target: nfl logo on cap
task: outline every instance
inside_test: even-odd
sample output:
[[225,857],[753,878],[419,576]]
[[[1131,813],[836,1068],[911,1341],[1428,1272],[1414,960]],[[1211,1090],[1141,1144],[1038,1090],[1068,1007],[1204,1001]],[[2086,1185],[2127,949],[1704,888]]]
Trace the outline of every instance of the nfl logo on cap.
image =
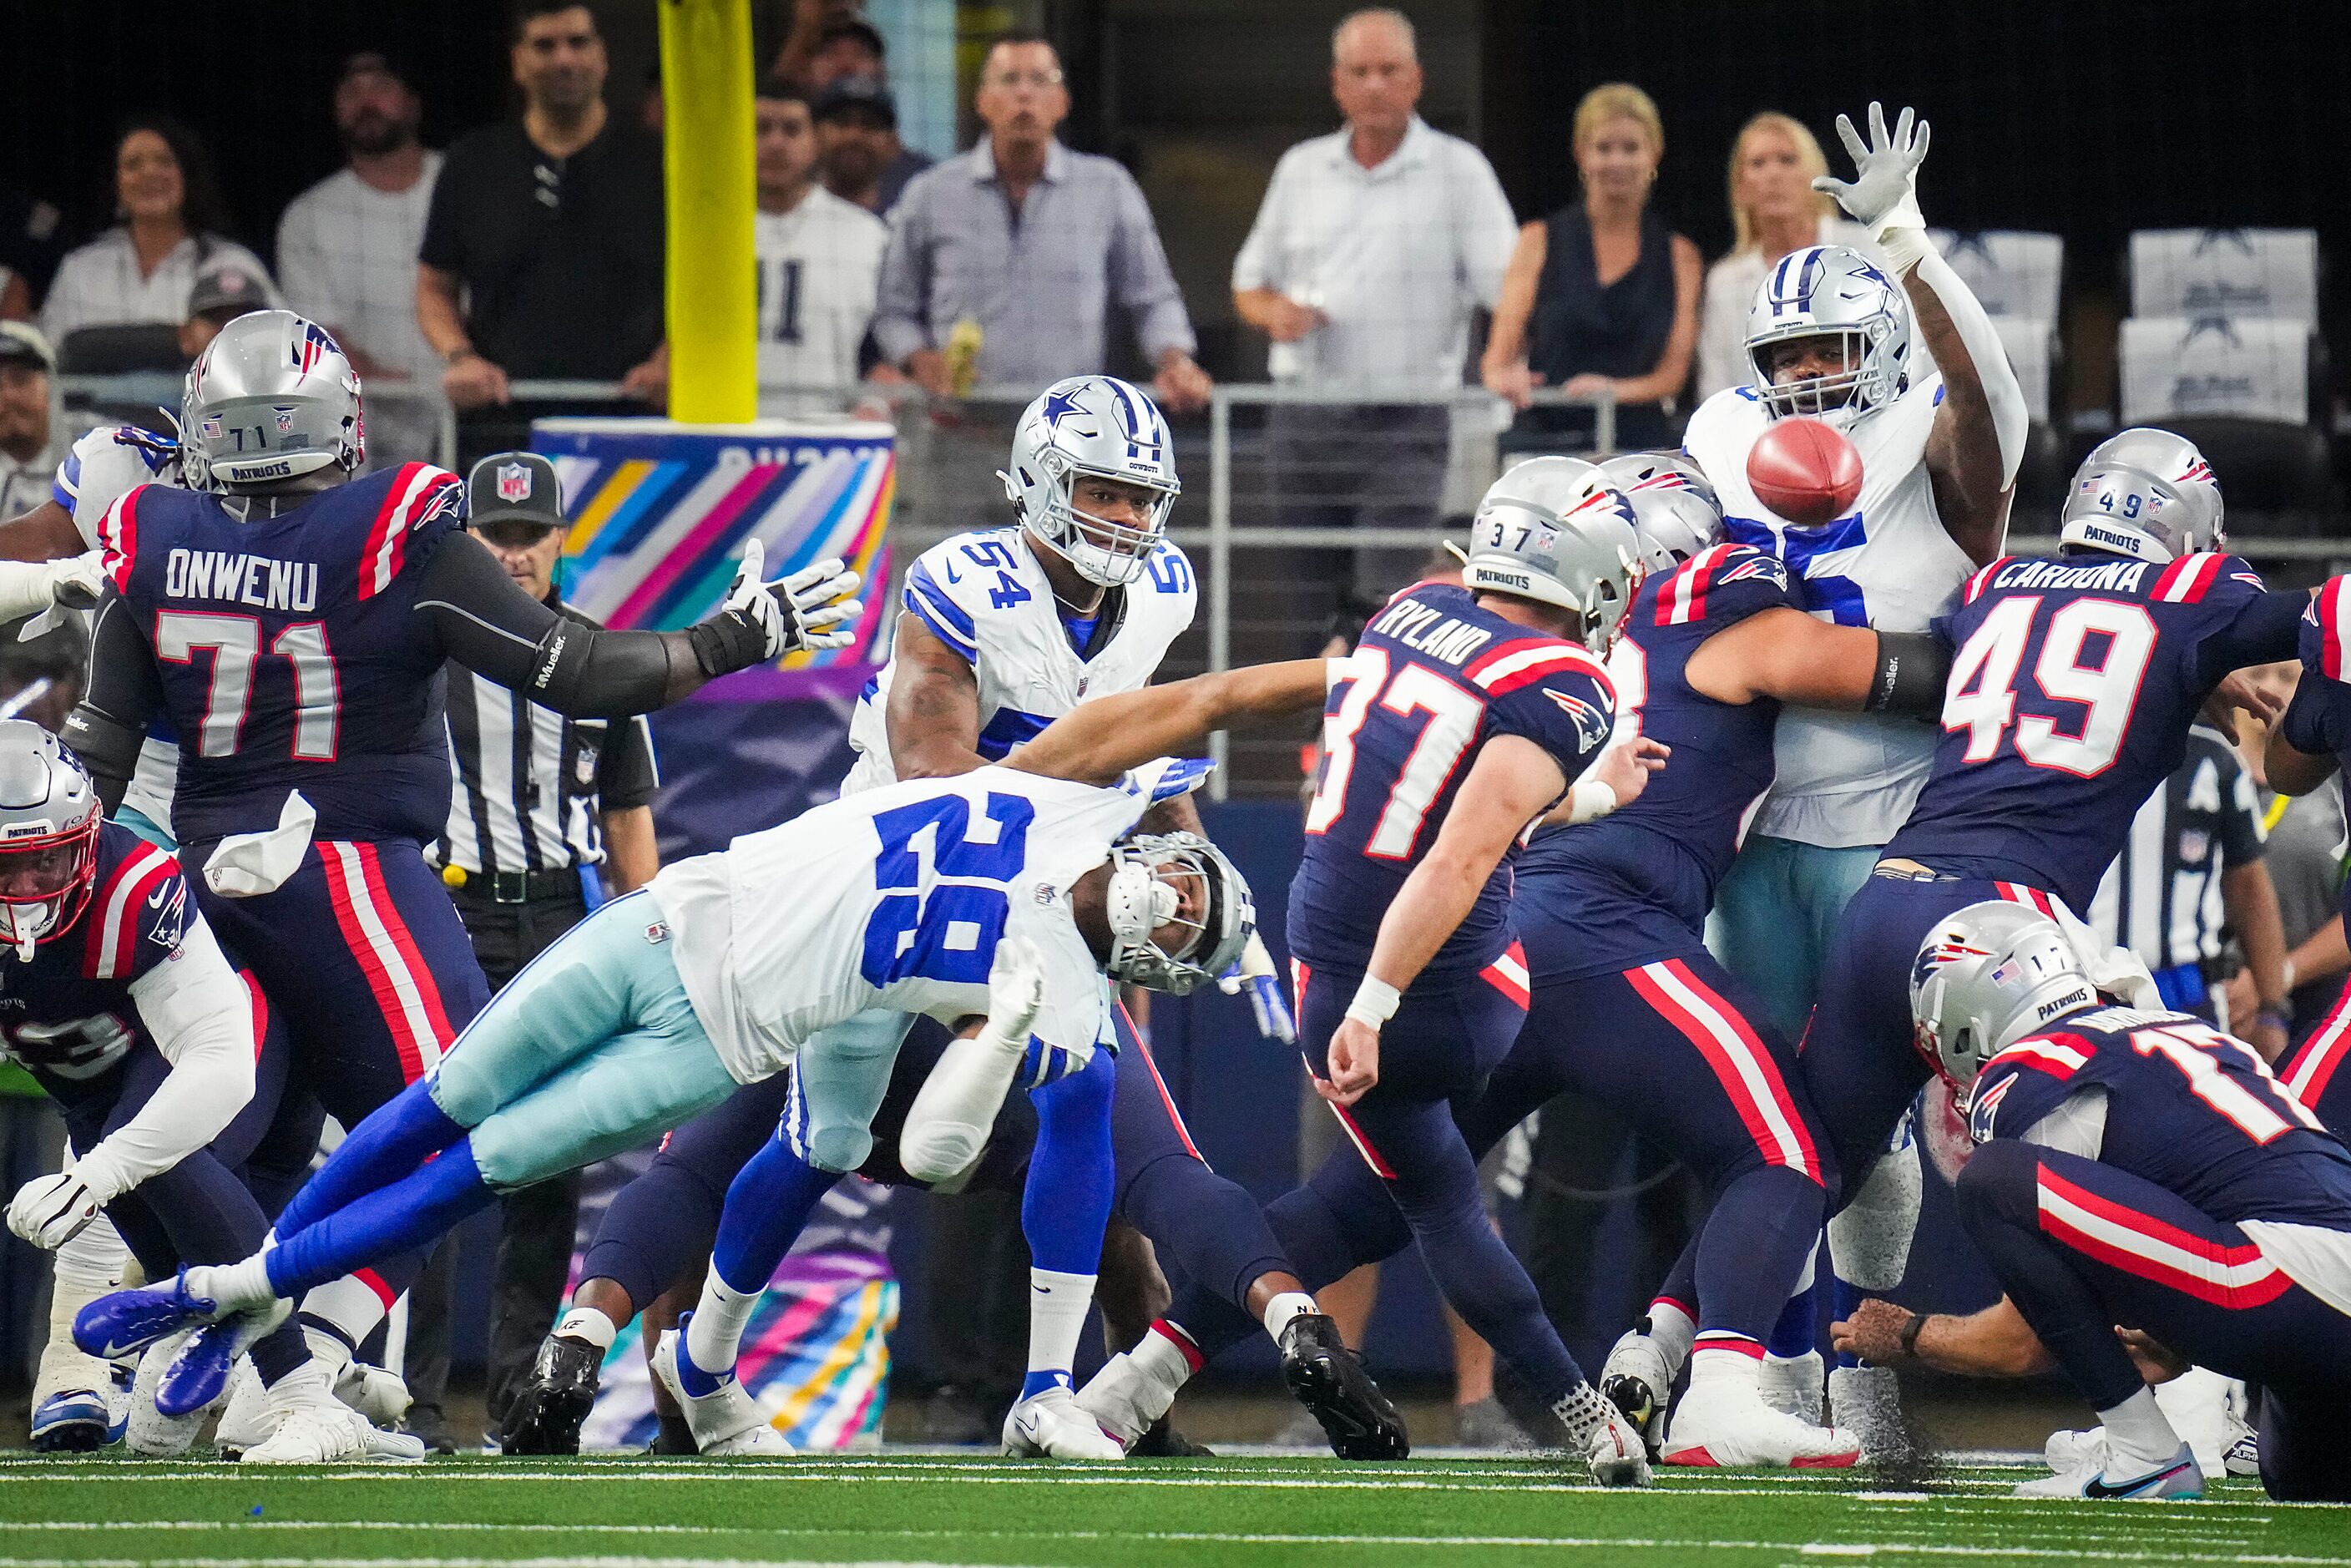
[[499,499],[510,504],[524,502],[531,497],[533,481],[530,467],[519,462],[501,465],[496,472],[496,489]]

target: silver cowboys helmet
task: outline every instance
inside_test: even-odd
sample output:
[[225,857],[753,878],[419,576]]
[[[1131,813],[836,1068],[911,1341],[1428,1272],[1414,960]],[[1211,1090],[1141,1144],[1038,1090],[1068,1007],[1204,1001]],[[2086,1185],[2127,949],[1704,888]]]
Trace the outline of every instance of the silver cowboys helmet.
[[1923,942],[1914,963],[1909,989],[1917,1047],[1928,1064],[1947,1078],[1964,1100],[1984,1063],[2017,1041],[2098,1000],[2097,993],[2075,949],[2054,921],[2029,905],[1996,899],[1965,906],[1938,923]]
[[72,925],[89,901],[95,880],[97,843],[102,814],[96,785],[78,758],[50,733],[29,721],[0,720],[0,941],[14,946],[17,958],[29,962],[37,944],[54,938]]
[[[1771,419],[1801,415],[1817,418],[1839,429],[1848,429],[1866,415],[1890,403],[1903,388],[1910,360],[1913,316],[1903,289],[1859,252],[1840,245],[1802,248],[1782,258],[1767,274],[1749,311],[1746,337],[1753,389]],[[1771,350],[1784,342],[1823,337],[1840,340],[1844,370],[1775,384],[1771,367]]]
[[181,417],[181,444],[187,484],[196,489],[236,488],[274,483],[334,466],[348,475],[358,470],[364,455],[360,382],[350,362],[326,329],[287,309],[251,312],[230,321],[195,361],[186,377]]
[[1644,570],[1650,576],[1669,572],[1717,541],[1723,531],[1723,512],[1713,486],[1695,463],[1678,453],[1642,452],[1619,455],[1600,464],[1601,472],[1632,501]]
[[[1204,979],[1221,975],[1238,962],[1255,927],[1254,907],[1248,883],[1236,865],[1217,846],[1195,832],[1132,836],[1112,846],[1106,907],[1113,945],[1104,969],[1119,981],[1176,995],[1187,994]],[[1172,950],[1161,943],[1156,934],[1172,924],[1186,933]]]
[[1469,546],[1464,556],[1463,583],[1474,591],[1499,591],[1577,611],[1582,616],[1581,640],[1589,650],[1604,655],[1614,641],[1644,577],[1634,506],[1599,466],[1579,459],[1545,455],[1511,467],[1488,489],[1471,522]]
[[[1066,558],[1085,579],[1109,588],[1136,581],[1165,532],[1174,500],[1180,491],[1168,425],[1150,397],[1127,382],[1105,375],[1084,375],[1058,382],[1028,407],[1016,428],[1008,471],[998,474],[1023,527]],[[1144,487],[1152,495],[1141,527],[1118,523],[1081,511],[1074,502],[1074,486],[1080,475],[1099,476]]]
[[2079,465],[2069,486],[2061,520],[2060,545],[2099,549],[2166,563],[2199,550],[2225,548],[2224,509],[2217,481],[2195,444],[2168,431],[2140,427],[2121,431],[2095,448]]

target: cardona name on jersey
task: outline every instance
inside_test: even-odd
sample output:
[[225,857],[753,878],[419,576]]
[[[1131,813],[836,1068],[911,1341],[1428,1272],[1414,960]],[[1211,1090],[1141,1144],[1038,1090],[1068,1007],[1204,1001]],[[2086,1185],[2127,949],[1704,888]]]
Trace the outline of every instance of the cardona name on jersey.
[[1405,647],[1458,667],[1493,638],[1491,630],[1473,625],[1408,596],[1397,600],[1374,620],[1371,629]]
[[2152,569],[2149,562],[2116,560],[2085,565],[2049,559],[2027,559],[2010,562],[1997,569],[1991,586],[2001,589],[2067,590],[2138,593],[2145,575]]

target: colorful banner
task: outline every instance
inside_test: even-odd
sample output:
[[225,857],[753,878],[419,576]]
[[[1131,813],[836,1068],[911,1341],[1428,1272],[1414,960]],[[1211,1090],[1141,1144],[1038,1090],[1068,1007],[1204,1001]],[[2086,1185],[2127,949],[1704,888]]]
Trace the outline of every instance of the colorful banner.
[[[888,579],[883,540],[895,486],[894,432],[887,423],[852,421],[768,421],[741,425],[688,425],[654,418],[555,418],[534,421],[532,446],[555,461],[572,525],[565,547],[564,583],[567,601],[611,627],[679,630],[709,614],[724,597],[747,538],[761,540],[770,580],[829,556],[841,557],[872,585]],[[884,653],[882,596],[868,590],[858,644],[851,649],[787,654],[784,670],[881,663]]]

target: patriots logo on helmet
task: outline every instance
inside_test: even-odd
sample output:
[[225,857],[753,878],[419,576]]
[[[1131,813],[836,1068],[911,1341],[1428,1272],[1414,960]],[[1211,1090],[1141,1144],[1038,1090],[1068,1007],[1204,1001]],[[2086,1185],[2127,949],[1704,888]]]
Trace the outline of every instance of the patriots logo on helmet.
[[306,374],[317,366],[328,353],[340,354],[339,347],[328,332],[315,323],[304,321],[301,340],[291,347],[291,360],[298,371]]
[[1922,983],[1939,967],[1970,956],[1979,957],[1991,956],[1987,949],[1949,939],[1942,939],[1922,949],[1914,962],[1912,982],[1914,986]]
[[500,465],[496,471],[496,492],[500,500],[512,504],[528,500],[532,494],[533,476],[528,465],[517,462]]
[[1544,695],[1567,715],[1576,732],[1583,750],[1594,749],[1605,741],[1611,727],[1609,719],[1597,706],[1573,695],[1546,688]]

